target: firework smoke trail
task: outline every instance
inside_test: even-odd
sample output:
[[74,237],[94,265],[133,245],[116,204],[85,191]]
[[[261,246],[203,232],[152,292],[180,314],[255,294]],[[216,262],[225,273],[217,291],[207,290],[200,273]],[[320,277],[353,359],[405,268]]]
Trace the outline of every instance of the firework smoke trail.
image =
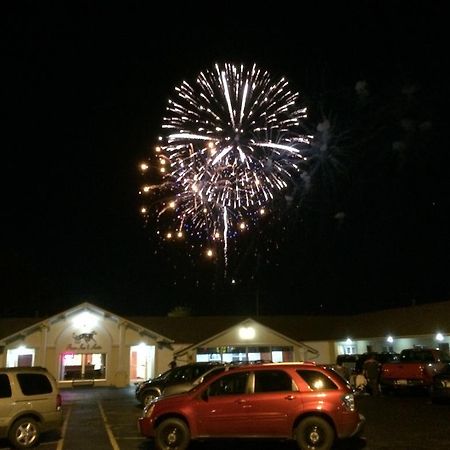
[[225,271],[227,266],[228,252],[228,225],[227,212],[227,208],[224,208],[224,215],[223,219],[224,225],[224,232],[223,236],[224,244],[224,251],[225,267]]
[[[226,260],[228,250],[228,239],[247,229],[250,223],[258,221],[282,192],[286,193],[304,170],[304,151],[308,148],[311,137],[301,133],[302,121],[306,116],[306,109],[298,106],[299,93],[290,91],[288,83],[283,77],[273,82],[268,71],[262,71],[254,65],[249,68],[226,63],[200,73],[193,85],[184,81],[175,90],[175,97],[169,101],[166,115],[163,119],[163,134],[156,149],[156,155],[162,177],[160,187],[165,199],[158,211],[159,215],[171,211],[171,229],[196,235],[210,244],[214,241],[222,243]],[[153,195],[154,190],[145,186],[144,191]],[[148,216],[150,208],[142,208]]]

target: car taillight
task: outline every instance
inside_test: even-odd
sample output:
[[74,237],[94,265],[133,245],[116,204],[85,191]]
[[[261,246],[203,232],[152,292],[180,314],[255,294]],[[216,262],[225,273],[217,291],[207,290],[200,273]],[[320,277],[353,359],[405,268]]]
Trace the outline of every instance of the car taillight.
[[59,410],[61,409],[62,405],[62,399],[61,394],[57,394],[56,399],[56,409]]
[[344,396],[343,395],[342,401],[343,405],[347,410],[352,412],[355,411],[355,404],[354,395],[352,394],[348,394]]

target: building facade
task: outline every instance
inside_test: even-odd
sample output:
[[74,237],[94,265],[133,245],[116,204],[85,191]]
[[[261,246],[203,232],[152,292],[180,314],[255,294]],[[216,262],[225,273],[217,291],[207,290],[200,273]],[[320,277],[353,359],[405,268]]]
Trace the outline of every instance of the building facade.
[[403,349],[418,346],[449,350],[450,302],[431,304],[345,317],[307,316],[263,316],[255,318],[219,317],[148,317],[124,318],[87,302],[45,319],[0,319],[0,366],[44,366],[54,375],[61,388],[85,384],[122,387],[150,378],[168,370],[174,359],[180,364],[197,361],[216,361],[229,362],[266,361],[280,362],[308,360],[326,364],[335,363],[337,354],[359,354],[369,352],[399,352]]
[[55,376],[61,388],[83,383],[90,384],[123,387],[130,383],[144,380],[166,370],[173,354],[172,341],[137,324],[88,303],[83,304],[23,329],[1,340],[0,366],[44,366]]

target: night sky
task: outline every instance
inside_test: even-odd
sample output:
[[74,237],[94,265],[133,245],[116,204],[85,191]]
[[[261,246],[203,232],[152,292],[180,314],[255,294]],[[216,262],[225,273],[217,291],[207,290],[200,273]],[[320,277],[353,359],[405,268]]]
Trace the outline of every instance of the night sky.
[[[2,87],[3,120],[2,171],[0,312],[5,316],[51,315],[87,300],[119,314],[164,315],[178,306],[188,307],[193,314],[345,314],[450,299],[449,254],[450,206],[448,120],[448,26],[443,2],[353,1],[306,6],[301,2],[296,9],[276,4],[245,13],[242,4],[187,8],[156,6],[149,2],[124,2],[119,8],[97,2],[53,6],[21,2],[2,7]],[[143,224],[138,193],[143,181],[137,165],[149,157],[161,128],[162,117],[174,87],[217,62],[255,63],[272,73],[286,76],[309,110],[307,128],[320,137],[317,125],[327,119],[331,125],[329,146],[312,163],[310,187],[273,211],[271,219],[257,226],[231,247],[228,267],[220,258],[213,262],[201,256],[202,243],[193,238],[173,246],[159,239],[155,223]]]

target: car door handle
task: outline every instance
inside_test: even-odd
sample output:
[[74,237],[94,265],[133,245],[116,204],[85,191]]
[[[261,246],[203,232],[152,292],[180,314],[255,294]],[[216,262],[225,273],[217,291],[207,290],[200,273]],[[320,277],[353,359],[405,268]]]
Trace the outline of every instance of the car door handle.
[[294,400],[296,397],[293,395],[288,395],[284,398],[287,400]]

